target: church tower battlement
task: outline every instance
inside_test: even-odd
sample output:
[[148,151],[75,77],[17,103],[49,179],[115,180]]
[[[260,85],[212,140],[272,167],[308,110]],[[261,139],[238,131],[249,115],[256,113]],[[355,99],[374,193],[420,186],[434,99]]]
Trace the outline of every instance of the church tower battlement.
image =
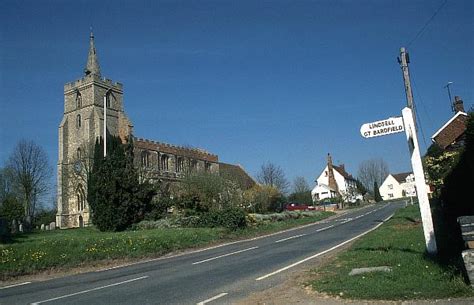
[[106,101],[107,113],[107,133],[118,136],[125,142],[132,133],[133,125],[124,112],[123,101],[123,84],[108,79],[102,78],[94,41],[94,36],[91,32],[88,56],[83,78],[64,85],[64,113],[59,128],[58,188],[58,197],[56,222],[59,227],[64,228],[84,226],[88,224],[90,213],[87,201],[87,173],[91,164],[90,160],[96,139],[102,137],[104,128],[104,96]]

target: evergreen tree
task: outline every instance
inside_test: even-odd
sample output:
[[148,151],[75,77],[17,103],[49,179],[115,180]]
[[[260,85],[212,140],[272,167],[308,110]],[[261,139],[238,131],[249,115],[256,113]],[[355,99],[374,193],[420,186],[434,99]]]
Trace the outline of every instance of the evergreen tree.
[[92,213],[92,222],[102,231],[119,231],[124,230],[132,224],[142,220],[148,208],[149,209],[151,200],[155,194],[153,187],[148,182],[140,183],[138,174],[133,165],[133,144],[122,144],[120,138],[109,136],[107,148],[108,155],[104,158],[102,155],[103,145],[102,141],[97,141],[94,152],[94,162],[88,185],[88,200]]

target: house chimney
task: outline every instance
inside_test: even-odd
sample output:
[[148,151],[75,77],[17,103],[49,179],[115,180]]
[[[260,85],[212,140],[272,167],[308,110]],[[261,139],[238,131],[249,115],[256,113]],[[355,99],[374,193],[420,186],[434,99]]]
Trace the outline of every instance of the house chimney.
[[454,107],[455,113],[460,112],[465,112],[463,104],[463,102],[459,96],[455,96]]
[[328,153],[327,159],[328,175],[328,186],[337,192],[339,191],[338,188],[334,175],[332,159],[330,154]]

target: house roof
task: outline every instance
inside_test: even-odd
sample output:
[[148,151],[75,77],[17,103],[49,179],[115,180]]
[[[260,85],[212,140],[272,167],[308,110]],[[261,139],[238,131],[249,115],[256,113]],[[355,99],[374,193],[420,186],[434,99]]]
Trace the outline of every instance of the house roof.
[[346,172],[344,166],[339,165],[339,166],[334,165],[333,168],[346,179],[349,180],[355,180],[355,178],[350,174]]
[[433,142],[435,142],[439,145],[444,149],[454,142],[463,134],[466,129],[466,125],[468,117],[466,113],[459,111],[448,121],[431,137]]
[[397,182],[402,183],[406,182],[406,178],[413,173],[411,172],[408,172],[404,173],[392,174],[392,175]]

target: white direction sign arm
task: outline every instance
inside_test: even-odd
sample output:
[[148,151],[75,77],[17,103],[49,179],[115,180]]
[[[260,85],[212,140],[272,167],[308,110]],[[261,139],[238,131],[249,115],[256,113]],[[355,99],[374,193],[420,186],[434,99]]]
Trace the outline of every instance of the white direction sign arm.
[[387,119],[369,123],[366,123],[361,126],[360,131],[361,135],[365,138],[369,138],[374,137],[386,135],[402,132],[404,131],[404,125],[402,117],[392,117]]

